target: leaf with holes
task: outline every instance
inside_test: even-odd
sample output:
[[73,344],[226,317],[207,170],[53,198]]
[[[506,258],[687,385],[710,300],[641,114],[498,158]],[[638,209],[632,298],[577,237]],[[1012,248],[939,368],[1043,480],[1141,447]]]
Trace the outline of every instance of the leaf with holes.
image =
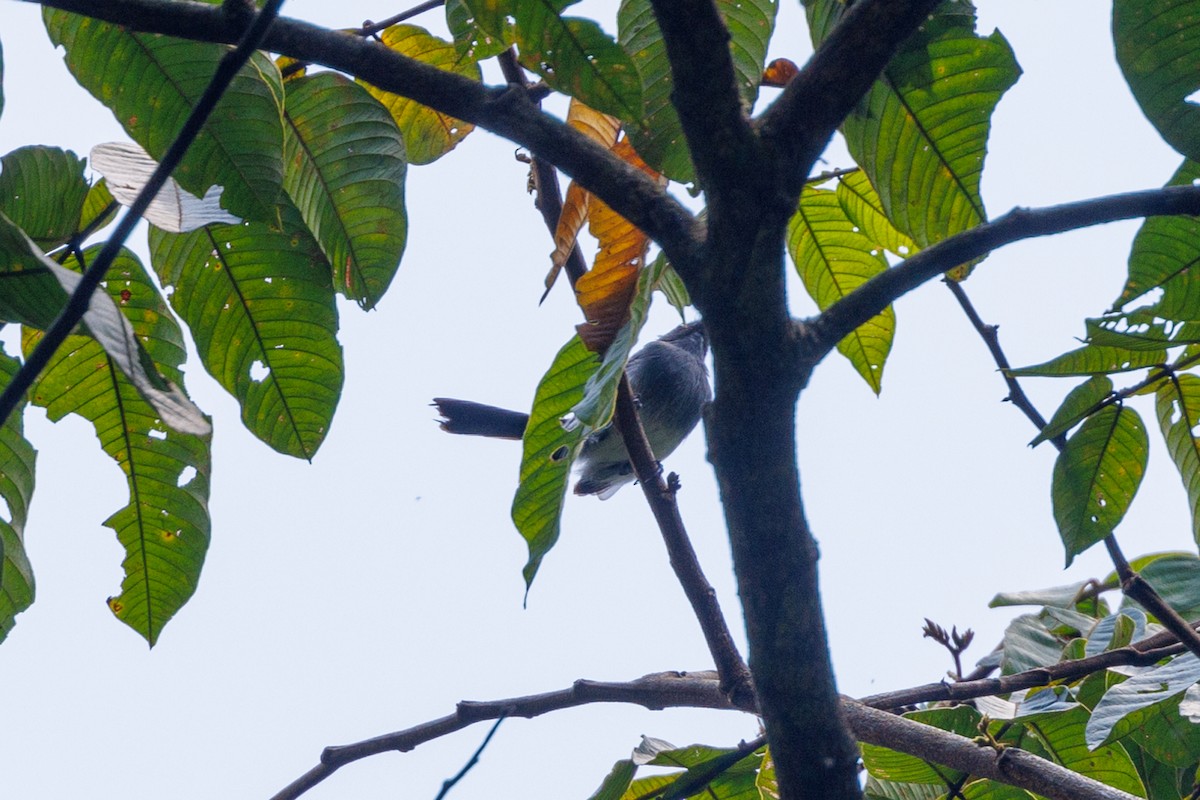
[[[787,247],[805,288],[821,310],[825,310],[852,292],[872,277],[887,270],[887,261],[879,247],[858,228],[846,214],[834,191],[805,187],[798,208],[789,223]],[[880,393],[883,370],[895,333],[895,311],[890,305],[839,342],[838,349],[851,363],[876,394]]]
[[1148,438],[1140,418],[1134,410],[1121,405],[1112,405],[1105,408],[1088,418],[1070,438],[1055,462],[1052,481],[1052,497],[1054,514],[1066,552],[1066,562],[1069,567],[1075,556],[1110,534],[1121,521],[1140,485],[1145,470],[1148,453]]
[[333,269],[335,289],[358,302],[365,310],[375,307],[395,274],[405,246],[407,227],[404,193],[406,168],[404,142],[389,113],[363,88],[336,73],[325,72],[289,82],[286,106],[285,160],[287,167],[284,185]]
[[[35,484],[34,472],[36,452],[23,434],[23,416],[27,401],[22,397],[6,422],[0,429],[0,642],[12,631],[15,616],[29,607],[33,602],[35,587],[33,574],[24,545],[24,529]],[[0,390],[7,386],[20,367],[20,362],[6,353],[0,344]]]
[[[1009,44],[998,31],[985,38],[976,35],[974,9],[968,2],[946,2],[898,51],[884,72],[843,123],[842,130],[852,156],[870,178],[893,225],[923,247],[979,224],[987,218],[979,189],[992,112],[1003,94],[1013,85],[1021,73]],[[815,44],[820,42],[847,7],[839,0],[809,0],[805,3]],[[951,273],[957,277],[966,277],[962,267]]]
[[511,514],[518,531],[528,544],[529,557],[523,571],[528,591],[544,557],[555,544],[560,532],[560,519],[571,467],[582,443],[590,429],[583,424],[566,431],[560,421],[582,397],[585,384],[599,366],[598,360],[576,335],[561,349],[538,386],[524,439],[519,485],[513,501]]
[[[31,401],[45,409],[53,422],[72,412],[92,422],[103,448],[125,472],[130,494],[129,504],[105,520],[125,549],[124,576],[119,596],[108,599],[112,612],[154,646],[164,626],[194,593],[210,538],[210,520],[207,507],[210,469],[210,435],[198,436],[169,430],[99,344],[89,336],[69,336],[31,389]],[[111,266],[104,287],[107,297],[122,309],[158,371],[177,384],[183,384],[180,368],[186,353],[180,329],[135,256],[124,250]],[[27,354],[42,335],[26,327],[22,343]],[[85,255],[89,262],[99,248],[90,248]]]
[[[639,153],[649,164],[673,180],[686,183],[696,179],[678,116],[670,99],[673,83],[665,46],[649,0],[622,0],[618,13],[618,41],[631,56],[640,76],[642,89],[642,107],[639,115],[626,118],[628,134]],[[739,92],[748,109],[755,103],[764,69],[767,45],[773,30],[778,5],[772,0],[718,0],[716,6],[724,19],[730,35],[729,45]]]
[[1157,0],[1151,4],[1143,0],[1115,0],[1113,7],[1113,36],[1118,64],[1133,94],[1147,118],[1171,146],[1189,158],[1200,159],[1200,135],[1196,132],[1200,121],[1200,111],[1190,97],[1200,86],[1200,3],[1195,0]]
[[1192,514],[1193,537],[1200,544],[1200,444],[1195,436],[1200,427],[1200,377],[1190,374],[1180,374],[1174,379],[1163,383],[1156,392],[1156,410],[1160,428],[1172,459],[1178,470],[1187,494]]
[[446,0],[445,9],[447,26],[454,40],[454,44],[459,53],[468,57],[477,62],[497,55],[505,50],[508,44],[502,36],[494,35],[482,27],[474,15],[466,0]]
[[79,230],[82,211],[90,188],[83,176],[85,162],[69,150],[43,146],[30,146],[17,149],[0,158],[0,211],[28,234],[41,249],[49,250],[66,242]]
[[624,49],[592,20],[559,16],[563,4],[547,0],[512,0],[511,12],[515,19],[515,36],[522,65],[540,75],[550,87],[582,101],[592,108],[625,119],[639,119],[642,103],[642,85],[637,68]]
[[340,395],[343,378],[342,352],[336,338],[338,318],[330,275],[319,248],[297,219],[295,210],[284,214],[295,223],[283,231],[258,222],[241,225],[215,225],[186,234],[169,234],[153,228],[150,235],[152,262],[164,286],[173,287],[170,303],[191,329],[202,363],[218,382],[238,400],[246,428],[277,451],[311,460],[326,435]]
[[[125,131],[155,159],[160,160],[209,83],[229,47],[131,31],[120,26],[46,7],[42,15],[53,43],[65,47],[67,67],[86,90],[111,109]],[[204,196],[212,185],[223,186],[225,207],[238,217],[268,221],[274,219],[283,179],[281,109],[284,93],[278,70],[265,54],[256,52],[235,78],[172,176],[193,195]]]
[[882,202],[866,174],[861,169],[838,177],[836,195],[846,215],[863,234],[877,245],[902,258],[911,255],[919,249],[910,238],[895,228],[887,217]]
[[[408,98],[382,91],[367,83],[359,82],[389,111],[403,136],[407,160],[413,164],[425,164],[433,162],[450,151],[473,130],[474,126],[424,106]],[[476,61],[470,54],[462,53],[452,44],[429,34],[425,29],[411,25],[396,25],[383,30],[381,40],[389,49],[416,60],[477,81],[481,80],[481,71]]]

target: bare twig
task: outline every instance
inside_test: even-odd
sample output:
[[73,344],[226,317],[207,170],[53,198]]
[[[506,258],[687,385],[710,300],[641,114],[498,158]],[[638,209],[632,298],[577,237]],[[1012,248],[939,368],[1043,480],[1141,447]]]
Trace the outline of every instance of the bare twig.
[[479,746],[461,770],[451,778],[444,781],[441,789],[436,796],[435,800],[443,800],[448,793],[478,762],[482,753],[487,746],[499,727],[506,717],[502,714],[495,722],[488,732]]
[[[85,271],[62,311],[47,330],[18,372],[0,394],[0,426],[4,423],[32,384],[45,368],[53,355],[88,310],[91,298],[135,226],[185,154],[236,74],[251,56],[267,34],[283,0],[270,0],[238,37],[237,48],[223,56],[212,78],[160,162],[89,268]],[[237,4],[227,3],[231,8]]]
[[271,800],[294,800],[347,764],[384,752],[407,752],[424,743],[460,730],[478,722],[497,719],[501,716],[531,718],[562,709],[597,703],[626,703],[640,705],[652,710],[681,707],[741,710],[732,705],[721,689],[716,674],[711,672],[691,673],[668,672],[648,675],[630,682],[615,683],[580,680],[567,689],[542,694],[485,702],[460,702],[453,714],[403,730],[348,745],[327,748],[321,755],[321,763],[277,793]]

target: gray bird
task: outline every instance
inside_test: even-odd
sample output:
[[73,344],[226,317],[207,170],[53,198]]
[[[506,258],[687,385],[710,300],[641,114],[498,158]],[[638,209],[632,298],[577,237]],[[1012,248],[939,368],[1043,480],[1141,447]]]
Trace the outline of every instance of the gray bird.
[[[702,322],[683,324],[644,347],[628,359],[626,369],[644,430],[656,459],[662,460],[675,450],[699,422],[704,404],[712,398],[704,359],[707,351],[707,342]],[[589,434],[577,461],[581,476],[573,491],[580,495],[595,495],[603,499],[611,497],[621,486],[634,480],[632,467],[620,436],[609,426]],[[514,439],[522,439],[528,420],[527,414],[469,401],[435,397],[434,404],[442,415],[441,428],[452,433]]]

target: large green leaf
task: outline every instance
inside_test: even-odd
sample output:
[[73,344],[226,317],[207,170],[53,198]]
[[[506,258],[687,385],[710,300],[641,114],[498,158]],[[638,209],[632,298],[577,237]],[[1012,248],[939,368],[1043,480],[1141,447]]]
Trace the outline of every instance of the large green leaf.
[[1008,675],[1058,663],[1062,654],[1064,643],[1048,629],[1041,615],[1025,614],[1014,618],[1007,628],[1002,641],[1001,664],[1002,673]]
[[[310,460],[326,435],[340,395],[343,378],[342,352],[336,338],[338,318],[329,270],[316,243],[298,223],[283,231],[258,222],[241,225],[215,225],[185,234],[170,234],[151,228],[150,240],[152,262],[164,286],[173,287],[170,303],[191,329],[203,365],[241,404],[243,422],[253,434],[279,452]],[[290,211],[284,216],[293,220],[297,213]]]
[[44,329],[51,324],[67,301],[68,295],[42,259],[42,255],[28,237],[2,214],[0,214],[0,322],[16,322]]
[[[137,32],[94,19],[45,7],[42,14],[53,43],[66,47],[66,65],[82,86],[111,109],[128,134],[156,160],[160,160],[209,82],[229,47]],[[223,206],[240,217],[268,221],[274,219],[283,177],[281,112],[283,89],[277,68],[265,54],[256,53],[237,75],[173,175],[185,189],[202,198],[212,184],[224,187]]]
[[[965,774],[960,771],[930,763],[916,756],[891,750],[881,746],[863,743],[861,747],[864,767],[874,779],[895,782],[926,784],[943,784],[960,779]],[[916,711],[905,714],[906,718],[966,737],[971,737],[979,733],[978,727],[982,719],[979,712],[968,706],[960,706],[953,708],[939,708]]]
[[584,386],[600,364],[596,357],[576,335],[559,352],[538,386],[524,439],[519,485],[512,504],[512,519],[528,545],[529,557],[523,571],[527,586],[531,585],[543,558],[556,542],[560,531],[560,518],[571,466],[589,429],[581,424],[567,431],[560,421],[583,397]]
[[[436,160],[451,150],[473,130],[474,126],[443,114],[404,97],[386,92],[364,83],[368,91],[388,109],[403,136],[407,160],[413,164],[426,164]],[[481,80],[481,71],[472,54],[460,52],[454,45],[431,35],[425,29],[411,25],[395,25],[382,32],[381,39],[386,46],[403,55],[477,81]]]
[[912,255],[919,249],[910,238],[895,228],[887,217],[882,201],[872,185],[866,173],[861,170],[856,170],[838,177],[836,189],[837,198],[846,214],[866,237],[877,245],[901,257]]
[[1113,382],[1105,375],[1094,375],[1083,383],[1071,390],[1046,426],[1030,444],[1032,446],[1066,433],[1095,409],[1098,404],[1110,396],[1113,391]]
[[44,146],[26,146],[10,152],[0,160],[0,211],[29,235],[39,247],[48,250],[64,243],[77,232],[84,203],[90,189],[83,176],[85,161],[70,151]]
[[[968,1],[947,2],[904,44],[878,80],[841,127],[852,156],[868,175],[892,223],[922,248],[979,223],[987,218],[979,189],[992,113],[1002,95],[1021,75],[1009,44],[998,31],[985,38],[975,35],[974,9]],[[840,0],[805,0],[814,42],[818,45],[847,6]]]
[[1053,510],[1066,553],[1066,562],[1069,566],[1075,556],[1110,534],[1124,516],[1142,480],[1148,456],[1148,438],[1140,418],[1134,410],[1122,405],[1111,405],[1089,417],[1068,441],[1056,461],[1052,481]]
[[1165,363],[1166,355],[1165,350],[1132,350],[1120,347],[1088,345],[1061,355],[1041,364],[1007,370],[1011,376],[1033,376],[1054,377],[1095,375],[1136,370]]
[[1145,787],[1130,757],[1121,745],[1112,743],[1091,750],[1085,737],[1085,729],[1091,713],[1081,705],[1065,712],[1041,715],[1037,718],[1024,723],[1039,739],[1054,762],[1072,771],[1094,779],[1105,785],[1139,797],[1146,797]]
[[332,266],[335,288],[368,310],[377,304],[394,276],[406,243],[407,217],[403,198],[406,169],[404,142],[391,116],[364,88],[335,73],[326,72],[289,81],[286,105],[285,187]]
[[[29,607],[33,601],[35,588],[33,574],[24,546],[24,528],[35,484],[34,473],[36,452],[23,433],[23,415],[27,400],[22,398],[0,431],[0,642],[13,629],[15,616]],[[0,345],[0,390],[6,386],[19,369],[20,362],[6,353]]]
[[[115,531],[126,553],[121,595],[108,599],[113,613],[154,645],[164,626],[194,592],[211,534],[207,506],[210,466],[210,436],[182,434],[168,428],[94,339],[72,335],[58,350],[30,392],[34,403],[45,408],[52,421],[74,412],[92,422],[105,452],[115,459],[127,477],[130,501],[104,523]],[[179,367],[186,354],[180,329],[135,256],[125,250],[113,263],[104,287],[110,298],[122,308],[157,369],[175,383],[183,382]],[[27,352],[35,345],[41,334],[27,327],[23,341]],[[85,253],[89,261],[97,248]]]
[[[821,310],[825,310],[855,290],[869,279],[887,270],[888,266],[883,253],[846,214],[834,191],[805,187],[798,208],[789,223],[787,246],[805,288]],[[840,341],[837,348],[851,363],[876,394],[880,393],[884,365],[895,335],[895,312],[891,305]]]
[[1200,110],[1189,98],[1200,86],[1200,3],[1195,0],[1115,0],[1113,7],[1113,33],[1117,59],[1127,82],[1146,116],[1168,143],[1189,158],[1200,159]]
[[1109,689],[1094,709],[1086,727],[1086,743],[1093,748],[1118,740],[1141,727],[1146,721],[1153,706],[1175,698],[1200,679],[1200,662],[1194,654],[1184,653],[1164,665],[1148,669]]
[[516,22],[515,35],[522,65],[539,74],[551,88],[576,98],[593,109],[624,119],[639,119],[642,109],[642,86],[637,67],[625,50],[603,31],[597,23],[588,19],[559,16],[562,8],[570,4],[555,0],[511,0],[507,5]]
[[[1200,618],[1200,558],[1190,553],[1168,552],[1154,554],[1137,560],[1131,565],[1155,590],[1164,601],[1186,619]],[[1114,571],[1106,580],[1106,585],[1119,585],[1119,579]],[[1133,606],[1134,602],[1125,596],[1123,604]]]
[[[1155,308],[1156,313],[1170,320],[1200,320],[1200,219],[1188,216],[1160,216],[1146,218],[1135,237],[1129,257],[1128,278],[1114,306],[1117,311],[1131,301],[1158,287],[1162,287],[1162,296]],[[1200,176],[1200,164],[1186,159],[1168,182],[1166,186],[1191,186]]]
[[[671,179],[682,182],[694,181],[694,172],[680,122],[670,98],[673,83],[665,46],[649,0],[622,0],[618,13],[618,41],[631,56],[640,76],[642,89],[642,108],[639,116],[626,118],[628,132],[637,151],[647,163]],[[739,91],[748,108],[755,103],[765,63],[766,51],[774,26],[777,4],[771,0],[719,0],[716,4],[730,33],[730,48]]]
[[1186,491],[1192,513],[1193,537],[1200,544],[1200,444],[1194,433],[1200,423],[1200,377],[1190,374],[1182,374],[1169,381],[1165,381],[1156,392],[1156,410],[1160,428],[1172,459],[1178,469]]

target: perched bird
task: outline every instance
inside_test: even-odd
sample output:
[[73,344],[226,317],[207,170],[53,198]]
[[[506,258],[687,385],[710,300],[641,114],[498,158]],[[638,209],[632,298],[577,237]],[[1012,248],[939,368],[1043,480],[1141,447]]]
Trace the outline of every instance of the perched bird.
[[[672,453],[694,428],[700,419],[704,404],[712,398],[705,361],[707,342],[702,322],[683,324],[644,347],[627,360],[626,370],[648,441],[656,458],[660,460]],[[580,495],[597,495],[601,500],[610,497],[623,485],[635,479],[623,442],[610,425],[589,435],[577,460],[581,476],[573,491]],[[434,404],[442,415],[441,428],[451,433],[518,439],[522,438],[528,421],[528,414],[469,401],[435,397]]]

